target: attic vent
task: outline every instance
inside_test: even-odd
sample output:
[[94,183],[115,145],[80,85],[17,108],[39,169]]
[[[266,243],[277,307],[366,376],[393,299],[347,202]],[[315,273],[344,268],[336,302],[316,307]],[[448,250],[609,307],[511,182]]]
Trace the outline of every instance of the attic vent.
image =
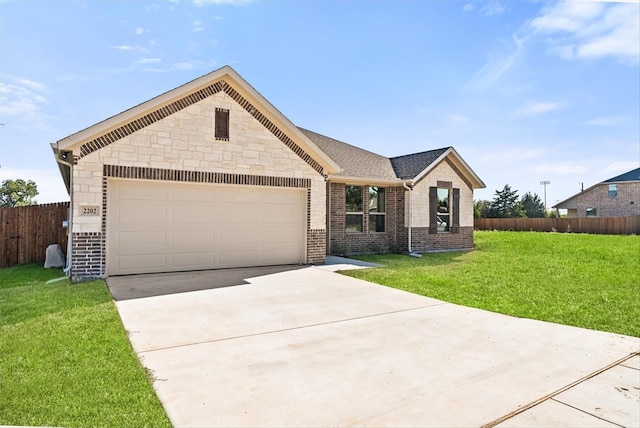
[[229,110],[220,108],[216,108],[215,113],[215,140],[229,141]]

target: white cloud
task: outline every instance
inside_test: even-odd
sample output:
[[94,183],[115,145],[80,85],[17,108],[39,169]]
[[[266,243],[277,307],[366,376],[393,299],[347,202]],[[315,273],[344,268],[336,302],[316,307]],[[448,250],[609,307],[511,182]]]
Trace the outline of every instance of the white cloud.
[[497,54],[491,52],[487,61],[475,74],[465,87],[474,91],[485,91],[491,87],[505,74],[522,60],[525,52],[523,40],[514,35],[513,38],[513,43],[505,42],[506,48],[506,52],[502,52]]
[[499,1],[492,1],[480,8],[480,14],[484,16],[490,16],[499,14],[505,11],[505,7],[501,5]]
[[114,49],[124,52],[139,52],[143,53],[148,51],[147,49],[138,45],[116,45],[118,46],[113,46]]
[[40,122],[48,117],[41,112],[41,106],[48,103],[47,98],[43,94],[47,89],[46,85],[25,78],[4,74],[2,74],[0,84],[0,116],[11,116],[20,121],[27,122],[41,126]]
[[614,126],[624,122],[628,120],[629,118],[625,116],[609,116],[605,117],[599,117],[583,122],[583,125],[592,126],[602,126],[600,127]]
[[602,173],[612,174],[617,173],[624,173],[639,167],[640,163],[637,161],[614,161],[606,167],[601,170]]
[[149,31],[144,29],[140,27],[137,27],[135,31],[135,35],[141,35],[149,32]]
[[530,100],[520,107],[515,110],[516,114],[523,116],[530,116],[547,113],[561,108],[564,106],[559,103],[547,101],[536,101]]
[[534,168],[534,171],[540,173],[551,174],[563,176],[568,175],[581,174],[586,172],[587,168],[583,165],[572,163],[558,163],[554,164],[550,164],[540,165]]
[[640,60],[640,2],[607,4],[600,2],[588,2],[564,1],[542,9],[541,13],[530,22],[529,26],[534,33],[545,36],[550,46],[550,50],[565,59],[594,59],[606,57],[614,57],[625,63],[637,64]]
[[151,64],[161,62],[161,58],[141,58],[134,63],[136,64],[142,65],[145,64]]
[[463,11],[468,12],[473,11],[475,8],[473,4],[471,3],[466,3],[463,7]]
[[202,24],[203,24],[201,20],[196,20],[193,25],[194,26],[193,31],[195,32],[199,32],[204,31],[204,28]]

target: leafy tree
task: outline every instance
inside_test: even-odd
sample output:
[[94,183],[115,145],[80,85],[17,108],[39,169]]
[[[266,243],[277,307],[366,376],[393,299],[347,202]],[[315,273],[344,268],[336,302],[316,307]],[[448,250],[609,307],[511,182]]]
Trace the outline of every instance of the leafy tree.
[[533,194],[530,192],[528,192],[522,197],[521,202],[522,208],[528,218],[542,218],[546,216],[546,210],[544,205],[540,198],[538,194]]
[[491,202],[487,200],[476,200],[478,201],[474,201],[474,218],[484,218],[488,217],[489,210],[491,205]]
[[0,187],[0,207],[10,207],[32,205],[37,203],[34,198],[39,194],[36,183],[32,180],[26,181],[22,179],[12,180],[9,179],[4,181]]
[[518,197],[518,190],[511,190],[510,185],[505,185],[502,190],[496,190],[494,199],[491,202],[488,212],[488,217],[497,218],[511,218],[524,217],[525,215],[520,201]]

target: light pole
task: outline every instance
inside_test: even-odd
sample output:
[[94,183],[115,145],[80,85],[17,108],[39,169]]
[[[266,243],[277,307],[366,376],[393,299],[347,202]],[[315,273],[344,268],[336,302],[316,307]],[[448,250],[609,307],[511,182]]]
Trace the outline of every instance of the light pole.
[[546,186],[552,183],[550,182],[552,181],[548,181],[544,180],[546,181],[540,181],[540,185],[543,185],[544,187],[544,198],[545,212],[547,208],[546,191]]

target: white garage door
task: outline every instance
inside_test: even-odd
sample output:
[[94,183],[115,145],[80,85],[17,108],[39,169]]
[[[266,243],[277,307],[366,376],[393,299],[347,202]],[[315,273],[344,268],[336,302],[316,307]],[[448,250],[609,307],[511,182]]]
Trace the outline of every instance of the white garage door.
[[178,183],[113,179],[108,182],[107,253],[107,275],[161,272],[303,263],[306,213],[305,194],[304,190],[245,186]]

